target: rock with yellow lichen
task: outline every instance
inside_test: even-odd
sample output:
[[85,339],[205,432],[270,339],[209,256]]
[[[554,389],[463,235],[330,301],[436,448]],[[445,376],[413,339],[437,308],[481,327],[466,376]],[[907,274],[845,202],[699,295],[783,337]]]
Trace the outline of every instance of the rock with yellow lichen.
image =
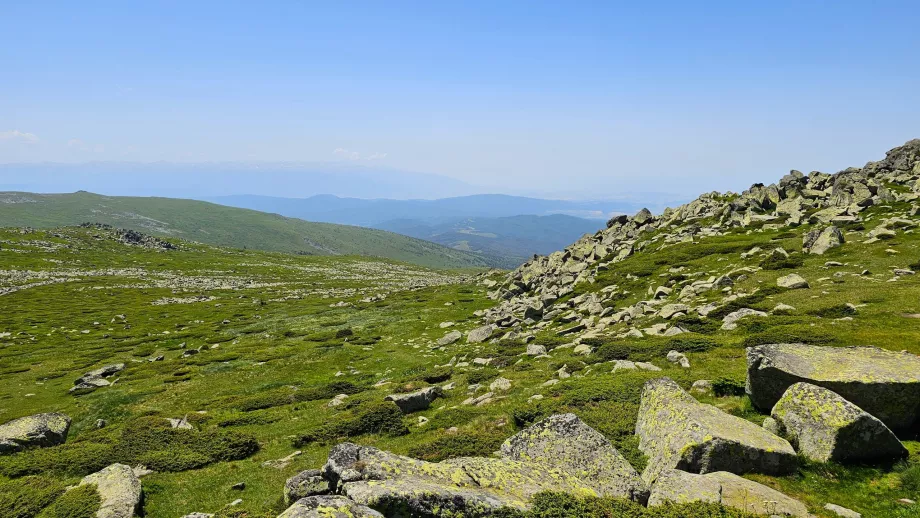
[[757,514],[800,517],[811,517],[806,506],[801,502],[771,488],[728,472],[715,472],[703,475],[689,473],[677,470],[666,470],[661,473],[653,486],[649,502],[650,507],[674,503],[711,502]]
[[602,496],[625,498],[644,503],[648,497],[648,489],[633,467],[605,437],[584,423],[575,414],[558,414],[549,417],[522,431],[505,441],[500,450],[503,458],[519,461],[534,461],[549,465],[562,471],[578,477],[587,482],[595,492]]
[[895,435],[885,424],[859,407],[830,390],[806,383],[796,383],[788,389],[772,410],[771,415],[778,425],[780,430],[801,455],[818,462],[837,461],[861,461],[904,457],[909,453]]
[[909,429],[920,416],[920,357],[906,352],[894,352],[872,347],[831,347],[800,344],[772,344],[747,348],[747,393],[755,406],[763,411],[770,411],[792,384],[804,382],[829,389],[883,422],[894,431]]
[[713,406],[700,403],[669,378],[650,379],[644,386],[636,427],[636,435],[640,438],[639,449],[648,456],[648,464],[641,477],[649,484],[654,483],[660,473],[671,468],[694,473],[706,473],[718,471],[727,471],[740,474],[750,472],[776,475],[789,473],[795,470],[798,461],[795,452],[787,441],[746,420],[728,414]]
[[277,518],[384,518],[382,514],[366,506],[361,505],[346,497],[334,495],[304,497],[299,500],[281,514]]
[[454,458],[436,464],[397,455],[374,448],[342,443],[332,448],[327,463],[323,469],[323,476],[332,483],[335,492],[389,515],[430,516],[487,516],[502,508],[527,509],[534,495],[543,491],[562,492],[587,496],[597,496],[594,481],[588,482],[545,463],[493,458]]
[[12,420],[0,426],[0,455],[17,452],[27,448],[54,446],[65,442],[71,423],[70,417],[60,413],[43,413]]
[[97,518],[130,518],[134,516],[141,501],[142,492],[141,483],[130,466],[120,464],[113,464],[98,472],[87,476],[81,480],[80,485],[93,484],[97,486],[97,491],[100,497],[100,507],[96,515]]

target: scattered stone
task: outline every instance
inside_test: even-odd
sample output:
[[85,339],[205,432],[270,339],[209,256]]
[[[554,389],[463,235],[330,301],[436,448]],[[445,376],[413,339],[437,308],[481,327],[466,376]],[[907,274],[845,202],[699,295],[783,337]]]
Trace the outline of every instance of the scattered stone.
[[803,237],[803,250],[805,253],[822,255],[828,250],[842,245],[845,241],[843,234],[839,229],[833,226],[830,226],[823,229],[816,229],[806,233]]
[[0,425],[0,455],[18,452],[28,448],[39,447],[48,447],[63,444],[66,440],[71,423],[71,417],[61,413],[44,413],[19,418]]
[[789,443],[748,421],[728,414],[713,406],[700,403],[668,377],[646,381],[643,390],[635,433],[640,438],[639,449],[648,456],[648,464],[642,476],[647,483],[653,483],[661,471],[673,468],[695,473],[706,473],[714,471],[728,471],[741,474],[751,472],[775,475],[789,473],[797,467],[797,456]]
[[713,395],[713,388],[711,380],[696,380],[692,385],[690,391],[691,394],[709,395]]
[[108,365],[92,371],[88,372],[76,380],[73,387],[69,391],[71,394],[80,395],[95,391],[99,388],[107,386],[111,384],[106,378],[110,377],[115,374],[121,371],[125,368],[125,364],[120,363],[118,364]]
[[800,275],[793,273],[777,279],[777,284],[779,287],[791,289],[807,289],[810,287],[808,282]]
[[827,503],[824,507],[824,509],[834,513],[842,518],[862,518],[861,513],[856,512],[847,508],[831,503]]
[[830,390],[806,383],[796,383],[788,388],[785,393],[772,409],[771,416],[777,423],[779,429],[801,455],[818,462],[862,461],[905,457],[908,452],[891,430],[880,421],[857,406]]
[[349,396],[348,394],[339,394],[334,397],[327,403],[327,407],[333,408],[341,405],[345,403]]
[[665,358],[671,363],[677,364],[684,368],[689,368],[690,364],[688,358],[684,354],[679,352],[675,350],[670,350]]
[[246,482],[238,482],[231,486],[231,490],[241,491],[246,489]]
[[723,319],[723,324],[721,327],[722,330],[735,330],[738,326],[737,322],[744,318],[753,316],[760,317],[768,317],[767,313],[749,308],[743,308],[726,315]]
[[469,332],[467,336],[467,343],[480,343],[485,341],[495,332],[495,328],[492,324],[488,324],[481,327],[475,329]]
[[663,306],[659,312],[659,316],[666,319],[671,319],[675,314],[682,313],[686,314],[690,309],[688,305],[682,304],[668,304]]
[[539,356],[543,355],[547,353],[545,346],[538,344],[532,343],[527,345],[527,348],[525,354],[531,356]]
[[132,518],[138,510],[142,494],[141,483],[130,466],[119,464],[113,464],[100,471],[83,478],[78,485],[95,484],[101,501],[99,509],[96,514],[97,518]]
[[492,382],[489,386],[490,391],[497,392],[503,391],[507,391],[511,389],[511,381],[503,377],[499,377]]
[[444,346],[452,344],[459,340],[462,336],[462,332],[455,330],[448,333],[437,341],[438,346]]
[[194,427],[189,423],[187,419],[187,415],[180,418],[182,419],[166,418],[169,422],[171,427],[175,429],[194,429]]
[[908,429],[920,416],[920,357],[909,353],[887,351],[873,347],[830,347],[801,344],[774,344],[747,348],[747,378],[746,391],[755,406],[762,411],[770,411],[790,386],[798,382],[805,382],[829,389],[878,419],[894,431]]
[[394,394],[386,396],[385,401],[392,401],[406,414],[421,410],[427,409],[430,405],[432,401],[441,395],[439,387],[426,387],[426,388],[407,394]]

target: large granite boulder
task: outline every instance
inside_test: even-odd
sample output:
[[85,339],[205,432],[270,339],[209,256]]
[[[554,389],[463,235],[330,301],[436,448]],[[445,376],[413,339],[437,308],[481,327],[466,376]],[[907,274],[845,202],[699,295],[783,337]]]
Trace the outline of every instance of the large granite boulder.
[[411,393],[388,395],[384,400],[393,402],[405,413],[410,413],[426,409],[429,407],[432,401],[441,395],[441,391],[439,387],[428,387]]
[[831,347],[800,344],[773,344],[747,348],[747,393],[755,406],[763,411],[770,411],[792,384],[803,382],[827,388],[883,422],[894,431],[906,430],[917,420],[920,413],[920,357],[909,353],[888,351],[873,347]]
[[796,383],[790,387],[772,409],[771,416],[776,422],[780,431],[795,447],[799,454],[818,462],[906,457],[908,452],[892,431],[879,420],[837,394],[827,389],[806,383]]
[[778,516],[811,517],[806,506],[801,502],[771,488],[728,472],[716,472],[703,475],[689,473],[677,470],[668,470],[661,473],[653,486],[649,502],[650,507],[673,503],[712,502],[739,509],[755,514]]
[[740,474],[750,472],[769,474],[785,474],[793,471],[798,463],[795,452],[787,441],[746,420],[728,414],[713,406],[700,403],[668,377],[650,380],[644,385],[635,433],[640,438],[639,449],[648,456],[648,464],[642,475],[643,479],[651,485],[662,471],[673,468],[694,473],[707,473],[717,471],[728,471]]
[[70,417],[60,413],[44,413],[19,418],[0,425],[0,455],[17,452],[27,448],[54,446],[65,442],[71,423]]
[[553,467],[584,480],[598,495],[629,499],[645,503],[648,497],[648,489],[633,467],[604,436],[584,423],[575,414],[558,414],[546,418],[506,440],[499,451],[503,458],[519,461],[536,461]]
[[565,492],[583,495],[597,495],[592,487],[596,481],[587,482],[544,463],[492,458],[456,458],[437,463],[427,462],[397,455],[374,448],[342,443],[332,448],[327,462],[323,469],[323,476],[331,482],[336,492],[389,515],[430,516],[486,516],[503,507],[526,509],[532,496],[543,491]]
[[100,471],[85,477],[81,480],[80,485],[95,484],[101,501],[100,508],[96,513],[97,518],[132,518],[140,505],[142,493],[141,483],[130,466],[120,464],[113,464]]
[[305,497],[299,500],[281,514],[277,518],[384,518],[382,514],[366,506],[358,504],[347,497],[335,495]]

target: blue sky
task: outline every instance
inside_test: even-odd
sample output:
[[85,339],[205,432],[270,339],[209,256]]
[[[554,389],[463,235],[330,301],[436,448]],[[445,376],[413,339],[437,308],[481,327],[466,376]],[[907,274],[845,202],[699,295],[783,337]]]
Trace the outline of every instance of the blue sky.
[[672,192],[694,195],[703,190],[743,189],[755,181],[773,181],[790,169],[833,171],[883,157],[884,151],[920,135],[920,7],[914,2],[243,2],[34,2],[0,3],[0,162],[173,161],[277,161],[338,162],[440,174],[507,192],[526,187],[560,195],[600,196],[628,192]]

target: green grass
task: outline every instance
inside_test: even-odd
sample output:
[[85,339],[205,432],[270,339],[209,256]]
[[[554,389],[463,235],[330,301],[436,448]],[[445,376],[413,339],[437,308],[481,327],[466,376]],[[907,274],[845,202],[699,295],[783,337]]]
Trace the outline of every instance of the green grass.
[[[489,455],[514,432],[553,412],[573,412],[607,437],[638,470],[646,463],[633,434],[643,382],[665,374],[686,388],[699,379],[713,380],[717,395],[700,397],[730,413],[760,423],[764,418],[739,391],[745,377],[744,346],[791,340],[831,345],[870,345],[920,353],[920,329],[911,314],[920,313],[920,275],[889,282],[891,269],[915,262],[920,255],[920,234],[900,234],[894,240],[866,245],[850,234],[846,245],[823,256],[804,256],[796,270],[813,285],[809,290],[776,290],[774,280],[792,270],[759,270],[736,279],[735,292],[758,292],[731,306],[769,310],[781,303],[796,307],[788,314],[743,320],[735,331],[721,331],[713,320],[688,317],[680,322],[693,332],[675,337],[612,338],[624,325],[613,325],[605,336],[587,341],[595,350],[590,356],[577,354],[549,329],[535,339],[550,350],[551,358],[523,357],[524,343],[511,340],[437,348],[435,341],[449,331],[437,324],[451,320],[463,332],[482,325],[473,312],[493,306],[485,288],[459,275],[375,259],[291,255],[184,243],[179,251],[158,251],[124,245],[98,230],[67,228],[24,233],[7,228],[0,235],[0,422],[37,412],[62,411],[75,419],[66,445],[0,457],[0,516],[31,516],[50,505],[85,473],[113,461],[154,464],[158,472],[143,478],[147,518],[172,518],[194,512],[277,516],[284,507],[281,496],[284,480],[303,469],[321,467],[333,443],[348,440],[434,461],[461,455]],[[739,258],[749,248],[779,246],[797,254],[807,224],[787,232],[732,233],[693,245],[651,246],[600,274],[595,284],[578,285],[578,292],[598,291],[611,283],[620,286],[619,308],[645,298],[648,287],[666,282],[672,266],[683,265],[685,274],[717,275],[729,269],[759,265],[761,257]],[[905,436],[911,456],[904,464],[889,466],[805,466],[791,477],[751,477],[804,501],[817,516],[829,518],[823,504],[836,503],[874,517],[907,517],[897,499],[919,497],[920,442]],[[530,516],[561,516],[566,509],[582,509],[586,516],[741,516],[716,508],[647,511],[605,499],[582,501],[548,495]],[[383,401],[385,395],[453,382],[456,386],[426,410],[404,417]],[[67,393],[76,378],[88,370],[117,361],[128,365],[114,385],[77,398]],[[488,384],[500,375],[510,380],[513,388],[486,407],[465,406],[468,383]],[[611,372],[610,359],[651,360],[664,370]],[[692,365],[685,370],[663,360],[669,349],[684,351]],[[452,359],[493,358],[490,366],[444,367]],[[187,417],[195,430],[167,430],[165,418]],[[263,466],[263,462],[288,456],[296,450],[303,452],[284,468]],[[549,387],[542,386],[565,364],[574,376]],[[349,394],[343,405],[326,406],[336,394]],[[841,268],[824,268],[829,259],[848,264]],[[383,301],[361,302],[376,293],[387,294]],[[244,492],[230,489],[238,481],[247,483]],[[232,509],[225,506],[239,497],[245,503]],[[183,358],[183,351],[200,348],[201,353]],[[714,291],[704,296],[715,301],[723,295]],[[94,427],[98,418],[108,421],[104,429]],[[183,303],[153,304],[177,298]]]
[[252,210],[229,207],[201,201],[153,197],[127,197],[105,196],[83,191],[70,194],[0,193],[0,200],[19,200],[15,203],[0,203],[0,225],[42,228],[76,225],[85,222],[103,223],[167,238],[179,238],[220,246],[315,255],[355,255],[386,258],[436,268],[484,267],[492,263],[476,254],[455,250],[438,244],[385,231],[354,226],[311,222]]

